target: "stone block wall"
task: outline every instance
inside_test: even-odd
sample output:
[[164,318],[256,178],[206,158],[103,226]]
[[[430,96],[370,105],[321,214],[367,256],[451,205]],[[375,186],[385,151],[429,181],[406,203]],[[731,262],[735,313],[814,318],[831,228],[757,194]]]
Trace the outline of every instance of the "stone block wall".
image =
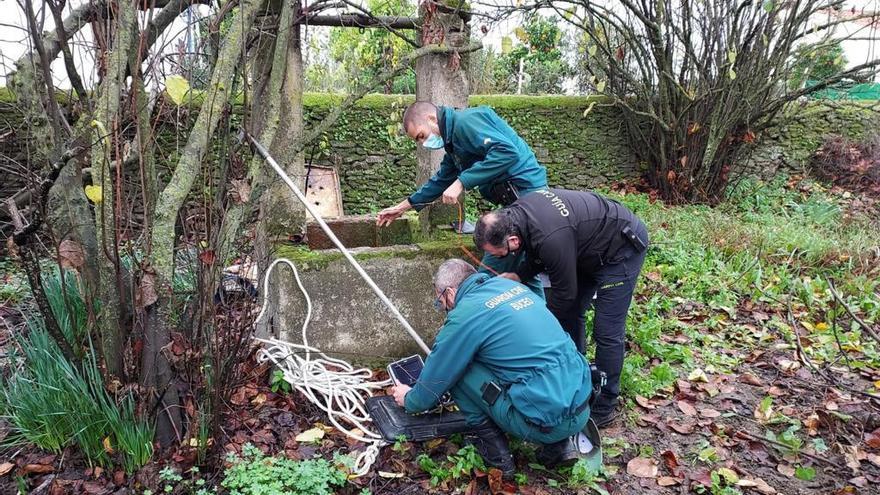
[[[602,103],[601,97],[480,95],[470,97],[469,106],[488,105],[507,121],[530,145],[541,163],[547,167],[550,185],[572,189],[596,188],[617,180],[638,177],[641,169],[626,141],[625,130],[615,108],[596,104],[585,116],[584,111],[594,102]],[[417,187],[416,176],[415,143],[399,134],[401,112],[414,99],[410,96],[390,95],[370,95],[345,114],[336,126],[309,150],[308,158],[313,164],[337,166],[341,183],[345,214],[369,214],[404,198]],[[763,177],[774,175],[781,167],[794,172],[803,170],[810,156],[821,144],[825,136],[835,133],[857,139],[880,126],[879,114],[866,103],[807,101],[779,117],[784,124],[760,136],[749,165],[750,172]],[[312,94],[304,99],[308,122],[317,122],[339,98],[335,96]]]
[[[540,162],[547,166],[551,186],[579,189],[598,187],[620,179],[639,176],[640,168],[626,142],[626,136],[616,109],[596,104],[585,117],[584,112],[594,102],[602,102],[595,97],[491,95],[470,97],[469,105],[488,105],[511,124],[533,148]],[[417,187],[417,167],[414,143],[400,133],[400,117],[405,106],[414,100],[410,95],[368,95],[343,115],[335,126],[306,150],[307,163],[336,167],[340,177],[344,212],[349,215],[373,213],[406,197]],[[781,116],[785,124],[762,135],[749,165],[754,174],[771,176],[781,167],[800,171],[826,135],[834,133],[857,139],[880,126],[877,114],[867,103],[809,101],[789,114]],[[0,162],[11,167],[26,166],[27,144],[23,138],[21,118],[8,91],[0,89]],[[157,128],[157,161],[161,180],[168,177],[186,137],[195,109],[190,109],[177,118],[170,112]],[[304,111],[308,126],[315,124],[343,99],[339,95],[305,94]],[[23,182],[0,179],[0,201],[24,187]],[[226,136],[215,136],[215,150],[209,159],[228,160],[220,153]],[[237,134],[240,118],[236,113],[227,127]]]

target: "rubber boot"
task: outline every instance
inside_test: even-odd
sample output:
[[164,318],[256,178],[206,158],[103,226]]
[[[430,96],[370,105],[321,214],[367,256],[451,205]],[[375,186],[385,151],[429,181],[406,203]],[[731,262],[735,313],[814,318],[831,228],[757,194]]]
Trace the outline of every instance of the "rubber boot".
[[489,466],[497,468],[502,471],[504,477],[512,477],[515,472],[515,466],[512,454],[509,449],[508,441],[506,435],[495,423],[490,420],[486,421],[474,427],[465,437],[465,443],[474,445],[480,455]]
[[539,463],[548,468],[574,465],[581,456],[576,443],[576,435],[551,444],[545,444],[541,450],[537,453],[537,459]]

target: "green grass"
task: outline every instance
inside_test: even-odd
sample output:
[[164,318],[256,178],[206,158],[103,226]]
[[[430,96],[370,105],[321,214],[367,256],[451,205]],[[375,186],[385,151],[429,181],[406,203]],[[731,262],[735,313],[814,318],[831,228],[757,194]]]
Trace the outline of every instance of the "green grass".
[[[649,226],[651,244],[628,322],[628,341],[632,349],[626,359],[621,384],[627,395],[651,395],[669,386],[698,364],[710,371],[731,371],[748,352],[748,347],[762,344],[761,338],[737,320],[745,316],[741,303],[767,304],[786,315],[789,299],[802,335],[810,332],[810,342],[805,351],[817,362],[830,361],[841,355],[831,331],[835,314],[844,315],[827,288],[831,277],[849,305],[870,323],[880,320],[880,286],[875,259],[880,228],[874,219],[844,214],[842,202],[819,185],[808,181],[790,185],[784,177],[770,183],[748,182],[733,190],[727,203],[714,208],[703,206],[669,206],[650,200],[646,194],[609,195],[630,207]],[[858,326],[849,324],[849,317],[841,317],[846,326],[837,330],[853,367],[880,368],[880,354],[871,339],[863,339]],[[759,329],[770,335],[781,334],[791,346],[795,335],[786,318],[774,316]],[[687,344],[673,342],[670,338],[679,333]],[[685,317],[688,308],[699,317],[692,321]],[[742,347],[731,353],[733,342]]]
[[[28,321],[26,334],[16,334],[17,351],[12,354],[10,361],[18,364],[15,370],[0,382],[0,412],[10,424],[10,434],[2,441],[8,445],[34,444],[43,449],[59,453],[72,444],[82,452],[90,464],[104,466],[120,465],[129,474],[148,462],[152,454],[153,428],[134,414],[134,402],[131,396],[112,398],[104,386],[92,346],[88,339],[84,343],[87,354],[78,367],[68,361],[47,332],[41,319],[33,318]],[[46,277],[47,297],[57,320],[67,336],[87,337],[85,309],[71,274],[66,277],[67,304],[59,292],[63,284],[55,275]]]

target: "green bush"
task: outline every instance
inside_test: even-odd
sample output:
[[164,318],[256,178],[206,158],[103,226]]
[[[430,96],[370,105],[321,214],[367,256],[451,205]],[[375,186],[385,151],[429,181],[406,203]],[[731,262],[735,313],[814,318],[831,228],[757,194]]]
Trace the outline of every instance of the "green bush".
[[[230,495],[329,495],[335,492],[332,487],[341,487],[346,483],[347,475],[343,469],[323,459],[313,459],[296,461],[282,457],[268,457],[250,443],[243,446],[241,457],[231,452],[227,459],[232,465],[225,473],[225,477],[221,485],[229,491]],[[338,464],[344,464],[341,459]]]

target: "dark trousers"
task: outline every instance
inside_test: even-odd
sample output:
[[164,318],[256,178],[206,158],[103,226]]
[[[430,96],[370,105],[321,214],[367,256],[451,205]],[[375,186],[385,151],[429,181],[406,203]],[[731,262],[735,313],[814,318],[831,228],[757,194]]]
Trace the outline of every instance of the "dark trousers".
[[[578,273],[578,293],[576,301],[572,308],[564,314],[556,316],[564,330],[571,336],[579,352],[585,353],[585,312],[592,308],[594,312],[593,329],[593,340],[597,343],[594,362],[598,368],[606,373],[607,381],[597,402],[593,407],[593,415],[599,417],[612,412],[617,402],[621,369],[623,365],[625,346],[625,327],[626,319],[638,276],[644,262],[646,250],[638,251],[634,248],[625,248],[628,252],[620,253],[627,257],[621,261],[603,265],[597,270],[587,273]],[[647,232],[636,232],[642,239],[647,241]]]

